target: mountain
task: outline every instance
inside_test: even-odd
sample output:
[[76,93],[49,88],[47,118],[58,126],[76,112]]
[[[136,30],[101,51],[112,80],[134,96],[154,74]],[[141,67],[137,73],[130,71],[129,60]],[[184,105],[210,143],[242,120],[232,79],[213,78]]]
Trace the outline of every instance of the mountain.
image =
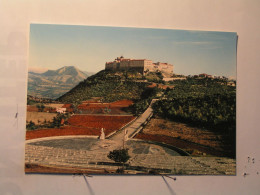
[[48,80],[58,83],[65,84],[63,83],[70,84],[76,84],[88,77],[88,75],[73,66],[65,66],[57,70],[49,70],[41,74],[40,75],[46,78],[48,78]]
[[43,73],[39,73],[31,72],[28,73],[28,95],[36,96],[38,97],[55,99],[67,92],[74,87],[80,82],[87,78],[89,75],[73,66],[65,66],[61,68],[56,70],[49,70]]

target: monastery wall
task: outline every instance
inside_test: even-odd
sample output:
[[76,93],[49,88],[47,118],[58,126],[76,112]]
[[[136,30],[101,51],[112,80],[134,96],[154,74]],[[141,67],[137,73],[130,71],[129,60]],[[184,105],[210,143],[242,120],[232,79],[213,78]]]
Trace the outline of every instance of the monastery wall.
[[120,70],[129,70],[133,69],[141,73],[141,74],[145,74],[149,72],[153,72],[160,71],[164,73],[171,74],[173,74],[173,65],[166,63],[156,62],[158,63],[153,63],[152,60],[142,59],[131,59],[123,58],[121,55],[120,59],[118,56],[113,62],[107,62],[106,65],[105,69],[108,70],[115,70],[113,71]]

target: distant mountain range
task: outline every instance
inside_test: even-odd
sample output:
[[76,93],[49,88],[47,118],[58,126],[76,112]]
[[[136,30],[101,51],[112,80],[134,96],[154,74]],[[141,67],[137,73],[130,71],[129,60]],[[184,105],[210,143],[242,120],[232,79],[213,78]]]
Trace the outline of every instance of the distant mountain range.
[[31,72],[28,73],[28,95],[36,96],[42,98],[48,98],[55,99],[67,92],[89,76],[93,74],[94,73],[86,72],[82,71],[73,66],[65,66],[61,68],[56,70],[49,70],[43,73],[39,73]]

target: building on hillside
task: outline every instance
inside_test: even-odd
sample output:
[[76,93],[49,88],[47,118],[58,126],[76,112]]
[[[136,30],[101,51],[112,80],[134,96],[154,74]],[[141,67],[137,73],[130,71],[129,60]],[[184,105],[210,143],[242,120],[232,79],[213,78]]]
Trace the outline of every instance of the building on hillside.
[[203,73],[198,75],[200,76],[198,77],[203,78],[213,78],[213,76],[205,73]]
[[173,73],[173,66],[172,64],[157,62],[158,63],[154,63],[150,60],[144,59],[134,59],[124,58],[122,55],[121,57],[117,57],[114,61],[110,62],[106,62],[105,69],[106,70],[115,70],[113,71],[120,70],[135,70],[141,73],[142,74],[146,74],[149,72],[155,72],[160,71],[160,72],[172,75]]
[[66,112],[66,108],[56,108],[56,112],[57,112],[61,114],[65,113]]

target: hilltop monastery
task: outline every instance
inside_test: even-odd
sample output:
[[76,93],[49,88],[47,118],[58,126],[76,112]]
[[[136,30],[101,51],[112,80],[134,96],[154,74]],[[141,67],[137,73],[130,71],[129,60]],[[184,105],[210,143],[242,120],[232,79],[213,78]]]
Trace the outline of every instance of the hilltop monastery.
[[155,72],[160,71],[163,73],[169,74],[173,74],[173,65],[166,63],[162,63],[160,62],[154,63],[150,60],[144,59],[134,59],[124,58],[122,55],[121,57],[117,57],[114,61],[110,62],[106,62],[105,69],[108,70],[135,70],[141,73],[142,74],[146,74],[149,72]]

